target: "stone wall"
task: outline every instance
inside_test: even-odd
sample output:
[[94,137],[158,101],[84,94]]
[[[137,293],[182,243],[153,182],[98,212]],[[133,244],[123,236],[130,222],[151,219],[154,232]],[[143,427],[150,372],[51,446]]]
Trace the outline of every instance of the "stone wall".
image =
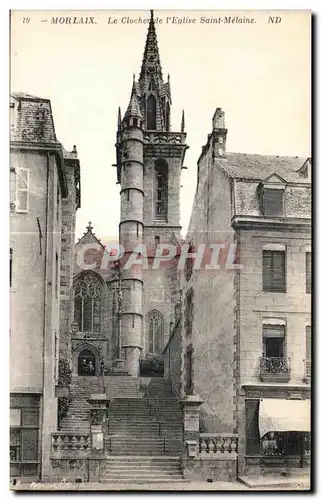
[[[204,254],[208,262],[209,245],[218,243],[224,246],[220,252],[219,269],[206,269],[203,264],[199,270],[193,270],[191,278],[187,280],[185,275],[182,280],[183,295],[182,302],[186,304],[186,296],[193,290],[193,313],[191,335],[186,330],[182,335],[182,347],[184,355],[191,347],[193,352],[192,367],[193,390],[204,402],[200,409],[200,424],[202,432],[232,432],[235,428],[235,401],[234,372],[233,317],[234,269],[226,269],[227,255],[234,237],[230,226],[231,214],[231,191],[229,179],[222,170],[213,164],[211,147],[201,157],[198,167],[198,188],[195,196],[189,229],[186,241],[191,242],[196,251],[202,243],[205,247]],[[185,325],[186,308],[183,307],[183,322]],[[184,377],[186,381],[186,369],[184,365]]]
[[167,343],[164,350],[164,377],[170,379],[171,385],[173,392],[179,400],[182,396],[182,357],[181,344],[182,326],[180,318],[175,325]]

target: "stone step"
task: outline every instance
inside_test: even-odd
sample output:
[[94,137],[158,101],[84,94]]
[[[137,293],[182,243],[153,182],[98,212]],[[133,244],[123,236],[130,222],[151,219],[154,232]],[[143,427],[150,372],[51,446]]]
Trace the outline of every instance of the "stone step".
[[138,474],[136,473],[122,473],[102,473],[100,477],[100,481],[108,480],[113,481],[114,479],[119,480],[124,479],[122,480],[127,480],[131,479],[132,481],[137,482],[137,480],[144,480],[147,482],[150,480],[155,480],[159,479],[164,480],[171,481],[175,479],[178,480],[184,479],[182,473],[178,473],[174,474],[155,472],[156,473],[142,472]]
[[117,465],[110,465],[101,471],[104,472],[111,473],[115,473],[130,472],[134,474],[137,474],[141,472],[152,473],[156,472],[169,473],[181,473],[181,466],[176,466],[174,467],[170,465],[166,467],[166,466],[155,465],[151,466],[143,465],[133,465],[128,464],[125,466]]

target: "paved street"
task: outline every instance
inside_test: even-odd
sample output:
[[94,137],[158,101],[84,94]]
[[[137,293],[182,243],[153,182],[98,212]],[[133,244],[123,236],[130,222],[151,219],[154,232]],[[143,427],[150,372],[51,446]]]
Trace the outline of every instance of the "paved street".
[[[252,489],[239,482],[213,482],[215,483],[201,482],[163,483],[157,485],[149,483],[143,484],[87,483],[82,483],[78,484],[72,483],[62,483],[56,483],[40,484],[42,483],[19,484],[10,488],[13,490],[44,490],[48,491],[59,490],[99,491],[103,490],[116,491],[133,490],[168,491],[199,491],[206,490],[219,491],[248,490]],[[295,490],[308,490],[309,486],[307,482],[302,481],[293,487],[293,482],[288,484],[284,483],[283,487],[272,487],[267,484],[266,488],[260,487],[254,489],[258,490],[268,490],[273,491],[282,489]]]

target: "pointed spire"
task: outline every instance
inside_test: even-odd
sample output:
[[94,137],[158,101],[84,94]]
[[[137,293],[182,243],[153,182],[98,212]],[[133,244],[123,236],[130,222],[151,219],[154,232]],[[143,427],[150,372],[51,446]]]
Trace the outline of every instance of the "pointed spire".
[[184,110],[182,110],[182,114],[181,127],[181,132],[183,133],[185,130],[185,117]]
[[161,67],[155,27],[154,20],[153,10],[151,10],[151,15],[145,46],[143,58],[139,80],[141,82],[145,77],[147,71],[150,74],[157,74],[162,82],[162,72]]
[[122,129],[121,128],[121,109],[122,108],[118,107],[118,123],[117,121],[118,126],[118,130]]
[[133,117],[140,118],[142,121],[143,119],[138,101],[137,96],[136,88],[136,84],[134,80],[133,83],[130,101],[126,112],[123,119]]

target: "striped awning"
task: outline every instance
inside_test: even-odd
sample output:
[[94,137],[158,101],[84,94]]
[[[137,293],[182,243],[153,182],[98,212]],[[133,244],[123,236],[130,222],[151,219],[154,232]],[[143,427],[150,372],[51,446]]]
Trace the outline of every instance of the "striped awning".
[[274,398],[276,399],[261,399],[259,407],[259,431],[261,439],[267,432],[287,432],[291,431],[310,432],[310,400],[289,400]]

